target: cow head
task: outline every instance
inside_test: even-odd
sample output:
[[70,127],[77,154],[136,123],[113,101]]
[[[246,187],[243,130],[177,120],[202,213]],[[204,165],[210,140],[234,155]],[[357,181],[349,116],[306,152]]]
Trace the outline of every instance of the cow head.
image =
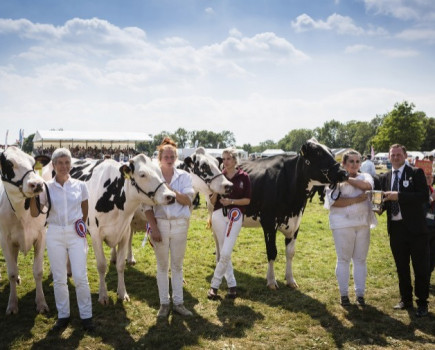
[[163,205],[175,203],[175,193],[169,189],[165,182],[162,180],[163,178],[160,168],[149,158],[143,154],[139,154],[130,160],[129,163],[121,166],[120,171],[125,178],[130,180],[131,184],[137,191],[138,195],[141,196],[141,202],[148,205],[162,204]]
[[191,157],[185,157],[183,169],[191,173],[193,186],[197,191],[206,194],[210,194],[214,192],[221,194],[227,194],[231,191],[233,184],[229,181],[223,175],[220,169],[220,165],[218,160],[212,156],[206,153],[204,147],[199,147]]
[[36,174],[34,170],[35,160],[29,155],[25,153],[15,146],[9,146],[0,156],[0,160],[1,178],[4,183],[15,186],[25,197],[32,197],[39,194],[43,191],[43,181],[41,177]]
[[301,148],[300,155],[304,163],[306,173],[312,185],[325,185],[329,184],[334,185],[337,183],[342,182],[348,179],[348,174],[335,159],[334,156],[329,148],[317,142],[316,138],[310,138]]

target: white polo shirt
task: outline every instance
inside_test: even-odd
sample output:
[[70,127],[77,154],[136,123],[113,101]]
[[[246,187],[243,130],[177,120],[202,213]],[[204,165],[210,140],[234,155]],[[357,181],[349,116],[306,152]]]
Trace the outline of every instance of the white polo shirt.
[[[49,216],[47,219],[48,224],[59,226],[72,226],[77,220],[82,218],[83,214],[81,208],[81,203],[89,198],[89,194],[85,182],[72,178],[70,175],[69,178],[62,187],[54,178],[47,182],[47,186],[50,194],[51,206]],[[46,193],[45,191],[40,194],[40,198],[41,204],[48,206]]]

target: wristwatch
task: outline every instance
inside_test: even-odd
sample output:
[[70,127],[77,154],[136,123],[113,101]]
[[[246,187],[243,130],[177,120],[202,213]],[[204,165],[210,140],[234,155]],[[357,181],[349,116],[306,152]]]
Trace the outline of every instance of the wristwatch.
[[234,202],[234,199],[231,199],[231,203],[233,206]]

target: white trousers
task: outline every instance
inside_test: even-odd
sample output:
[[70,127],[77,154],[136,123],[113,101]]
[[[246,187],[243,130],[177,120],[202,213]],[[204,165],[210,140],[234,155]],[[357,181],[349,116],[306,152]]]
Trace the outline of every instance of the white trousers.
[[55,302],[58,312],[58,318],[65,318],[70,316],[70,307],[69,294],[67,282],[67,259],[70,258],[72,276],[75,284],[77,300],[81,319],[86,319],[92,317],[92,304],[89,284],[87,274],[87,260],[88,244],[86,239],[78,236],[74,226],[69,226],[65,227],[61,226],[49,225],[46,236],[46,246],[53,278]]
[[213,232],[215,236],[215,240],[218,245],[219,253],[219,260],[217,263],[211,283],[211,287],[214,288],[219,289],[221,282],[224,276],[228,287],[236,287],[236,281],[231,260],[231,255],[236,241],[241,229],[243,221],[243,215],[237,221],[233,221],[230,228],[230,219],[226,216],[224,216],[222,210],[215,210],[212,215],[212,222]]
[[156,257],[157,265],[157,283],[159,292],[160,304],[169,304],[170,300],[169,289],[169,279],[168,275],[169,267],[169,254],[171,261],[171,276],[172,298],[174,304],[178,305],[183,303],[183,262],[186,248],[188,227],[189,227],[189,219],[182,219],[169,220],[161,219],[157,219],[157,224],[163,241],[159,242],[152,241]]
[[357,297],[364,296],[367,271],[366,259],[368,252],[370,240],[370,230],[369,226],[361,226],[357,227],[353,227],[337,229],[332,230],[334,239],[337,257],[336,272],[337,279],[341,296],[347,296],[350,274],[350,265],[351,259],[353,264],[353,273],[355,293]]

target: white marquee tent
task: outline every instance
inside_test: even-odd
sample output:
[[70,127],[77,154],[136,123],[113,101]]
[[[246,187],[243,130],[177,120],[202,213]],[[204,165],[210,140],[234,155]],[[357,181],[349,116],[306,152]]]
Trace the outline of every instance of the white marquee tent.
[[89,131],[76,131],[54,130],[37,130],[33,139],[34,148],[40,147],[47,148],[52,146],[55,147],[73,147],[77,146],[84,147],[91,147],[122,148],[136,148],[136,144],[140,142],[149,142],[153,139],[148,135],[144,133],[134,132],[103,132],[97,131],[93,132]]

